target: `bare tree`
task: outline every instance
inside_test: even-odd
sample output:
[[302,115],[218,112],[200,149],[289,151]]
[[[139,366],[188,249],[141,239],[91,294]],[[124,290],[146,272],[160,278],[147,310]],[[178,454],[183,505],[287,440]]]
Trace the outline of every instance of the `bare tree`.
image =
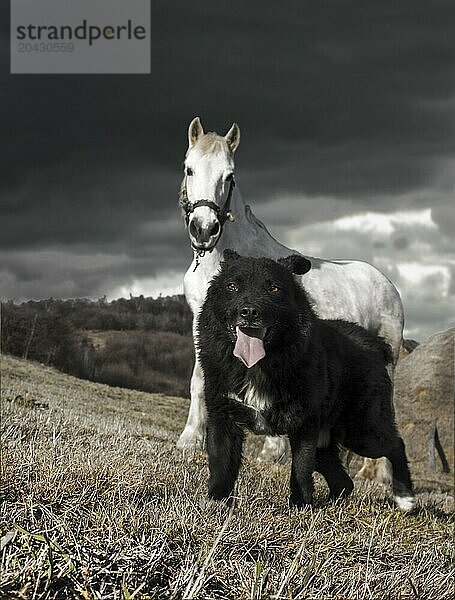
[[32,324],[30,332],[24,349],[23,358],[27,360],[30,348],[30,347],[35,331],[37,319],[38,317],[38,313],[35,313]]

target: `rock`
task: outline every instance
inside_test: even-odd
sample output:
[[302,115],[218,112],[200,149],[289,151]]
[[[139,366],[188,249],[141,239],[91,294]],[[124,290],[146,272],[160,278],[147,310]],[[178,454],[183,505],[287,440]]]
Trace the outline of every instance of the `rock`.
[[413,352],[415,348],[420,344],[416,341],[412,339],[403,339],[402,348],[401,346],[399,358],[402,358]]
[[[455,327],[446,331],[438,333],[413,349],[411,353],[399,359],[395,374],[395,387],[394,402],[398,424],[405,443],[410,464],[417,463],[422,470],[433,471],[447,470],[447,465],[453,473],[454,467],[454,356]],[[438,452],[438,436],[447,461],[445,470]]]

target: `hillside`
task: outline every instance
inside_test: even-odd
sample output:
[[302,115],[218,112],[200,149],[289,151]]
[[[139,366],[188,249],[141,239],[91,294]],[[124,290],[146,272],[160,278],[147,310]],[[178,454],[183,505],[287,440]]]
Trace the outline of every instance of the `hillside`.
[[203,503],[207,473],[206,456],[202,453],[179,453],[174,444],[185,420],[189,401],[176,397],[138,392],[80,380],[36,363],[6,356],[2,357],[2,506],[0,516],[2,543],[0,598],[166,599],[170,598],[229,599],[301,598],[311,600],[409,599],[448,600],[453,598],[453,496],[446,493],[451,477],[431,482],[414,471],[419,509],[415,515],[401,515],[391,502],[388,490],[359,481],[352,497],[345,502],[327,503],[325,486],[318,477],[315,508],[291,511],[287,505],[289,465],[262,465],[255,460],[261,438],[248,438],[245,462],[239,481],[236,507],[232,513]]
[[189,396],[189,381],[194,359],[194,352],[191,334],[192,326],[192,314],[183,296],[151,298],[131,296],[129,300],[122,298],[108,302],[105,297],[95,301],[84,299],[63,300],[50,298],[46,300],[25,302],[21,304],[11,302],[1,303],[1,347],[3,352],[57,367],[63,372],[96,382],[150,392],[157,392]]

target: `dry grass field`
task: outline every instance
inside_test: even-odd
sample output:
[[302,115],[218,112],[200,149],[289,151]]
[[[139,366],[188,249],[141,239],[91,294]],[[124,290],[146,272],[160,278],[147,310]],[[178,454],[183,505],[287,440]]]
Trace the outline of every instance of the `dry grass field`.
[[1,567],[0,598],[47,599],[249,599],[365,600],[410,599],[447,600],[454,598],[453,545],[453,494],[449,489],[451,478],[413,472],[418,494],[418,511],[413,515],[402,515],[392,503],[388,489],[358,481],[353,496],[345,502],[327,503],[325,485],[318,478],[315,508],[298,511],[287,506],[289,465],[262,465],[255,460],[261,439],[248,437],[245,462],[239,481],[236,505],[233,511],[203,504],[208,469],[204,453],[180,453],[174,446],[185,419],[189,401],[178,398],[132,391],[79,380],[38,364],[4,356],[2,360],[2,448]]

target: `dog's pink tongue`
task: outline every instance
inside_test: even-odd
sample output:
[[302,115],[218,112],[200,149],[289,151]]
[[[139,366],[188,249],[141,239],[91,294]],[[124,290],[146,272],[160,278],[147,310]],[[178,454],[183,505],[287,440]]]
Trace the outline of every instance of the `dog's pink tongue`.
[[243,331],[237,326],[236,328],[237,338],[233,354],[238,358],[250,369],[266,355],[262,339],[265,333],[265,330],[261,329],[256,330],[248,329],[248,334]]

